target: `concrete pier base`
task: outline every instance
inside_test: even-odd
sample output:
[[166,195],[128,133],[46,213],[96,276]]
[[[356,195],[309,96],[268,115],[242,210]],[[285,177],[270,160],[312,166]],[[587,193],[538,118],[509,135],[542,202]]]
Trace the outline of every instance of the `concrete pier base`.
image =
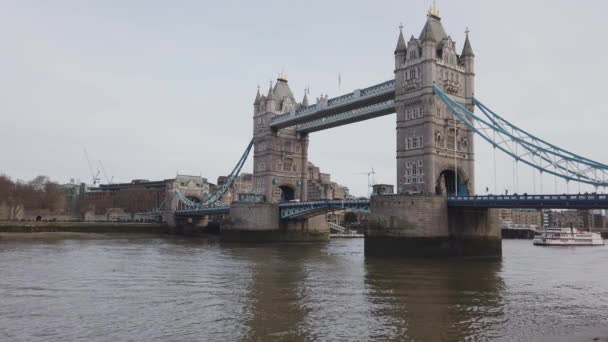
[[373,196],[370,203],[370,215],[365,234],[365,255],[370,256],[434,257],[458,256],[477,257],[498,257],[502,255],[501,233],[498,221],[498,212],[493,209],[447,208],[447,197],[430,195],[421,196],[405,195],[387,195],[385,196]]
[[327,241],[329,238],[329,226],[325,219],[324,215],[295,220],[283,221],[280,218],[279,205],[275,203],[233,203],[231,205],[229,218],[223,222],[219,232],[221,241],[232,242],[304,242]]

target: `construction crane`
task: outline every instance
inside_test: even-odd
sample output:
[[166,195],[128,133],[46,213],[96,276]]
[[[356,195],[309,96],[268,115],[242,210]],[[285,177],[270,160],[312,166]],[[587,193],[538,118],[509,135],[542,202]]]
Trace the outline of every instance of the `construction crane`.
[[88,165],[92,178],[92,184],[94,185],[98,185],[100,182],[100,177],[99,179],[100,171],[98,167],[97,172],[97,173],[94,172],[92,163],[91,162],[87,151],[85,147],[84,151],[85,157],[87,161]]
[[107,183],[108,184],[112,184],[113,178],[114,178],[113,175],[110,179],[108,176],[105,168],[101,160],[98,160],[98,163],[101,169],[105,179]]
[[[365,175],[367,176],[368,186],[368,197],[370,197],[370,190],[373,186],[375,182],[374,175],[375,177],[375,172],[373,167],[372,166],[371,171],[367,172],[355,173],[355,175]],[[372,176],[371,178],[369,177]]]

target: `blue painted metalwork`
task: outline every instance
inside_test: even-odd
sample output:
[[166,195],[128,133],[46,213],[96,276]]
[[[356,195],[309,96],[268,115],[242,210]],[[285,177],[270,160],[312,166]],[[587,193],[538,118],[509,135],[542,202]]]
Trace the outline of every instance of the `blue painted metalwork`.
[[299,132],[309,133],[360,121],[366,120],[384,115],[395,113],[396,107],[393,99],[382,102],[346,111],[337,113],[303,123],[297,126],[296,130]]
[[[354,109],[361,109],[368,106],[383,103],[390,100],[394,100],[395,96],[395,80],[391,80],[363,89],[357,90],[345,95],[330,99],[323,98],[319,100],[317,104],[302,108],[298,110],[273,117],[270,124],[273,129],[280,129],[294,126],[310,122],[319,119],[327,118],[333,115],[350,111]],[[375,116],[361,116],[359,112],[358,122]],[[349,123],[354,121],[344,122],[343,124]],[[388,115],[391,111],[384,113]],[[301,129],[297,128],[298,132]],[[378,114],[377,116],[384,114]]]
[[197,208],[193,209],[181,210],[175,212],[175,217],[204,217],[210,215],[224,214],[228,214],[230,207],[228,206],[216,206],[218,207]]
[[490,208],[529,208],[540,209],[544,208],[549,209],[570,209],[574,208],[583,209],[608,209],[608,195],[604,194],[587,194],[569,195],[564,194],[560,195],[503,195],[471,196],[452,196],[448,197],[448,207],[467,207]]
[[486,118],[475,114],[457,102],[453,100],[436,85],[434,85],[434,91],[454,116],[492,145],[515,159],[540,171],[548,173],[569,181],[574,181],[592,185],[596,187],[608,186],[608,166],[604,164],[582,157],[548,143],[518,128],[493,112],[476,99],[472,101],[482,112]]
[[248,157],[254,144],[253,139],[251,141],[239,160],[231,172],[227,177],[226,182],[220,186],[217,190],[200,203],[195,202],[189,199],[179,191],[176,191],[176,195],[185,208],[182,209],[186,210],[201,209],[216,206],[222,207],[225,205],[220,201],[223,196],[230,188],[234,183]]
[[321,213],[339,210],[345,210],[369,212],[369,200],[365,199],[366,200],[326,200],[306,202],[283,203],[279,205],[281,219],[291,219],[315,216]]

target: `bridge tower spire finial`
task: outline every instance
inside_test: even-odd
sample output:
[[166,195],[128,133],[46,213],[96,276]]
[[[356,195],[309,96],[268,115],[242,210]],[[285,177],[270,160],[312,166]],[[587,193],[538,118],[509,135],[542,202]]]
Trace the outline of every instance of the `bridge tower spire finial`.
[[433,0],[432,3],[431,7],[429,11],[429,15],[432,16],[439,18],[439,11],[436,2],[436,0]]

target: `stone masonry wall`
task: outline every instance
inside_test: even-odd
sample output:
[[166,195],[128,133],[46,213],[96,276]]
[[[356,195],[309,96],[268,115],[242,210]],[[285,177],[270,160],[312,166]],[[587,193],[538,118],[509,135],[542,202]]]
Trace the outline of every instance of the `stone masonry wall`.
[[449,216],[449,230],[452,235],[459,238],[473,238],[496,239],[501,239],[501,231],[499,215],[499,209],[469,208],[451,208],[448,210]]
[[385,195],[381,196],[372,196],[370,204],[370,213],[368,221],[367,236],[400,237],[445,237],[449,235],[448,228],[448,217],[447,200],[445,196],[427,195]]
[[231,204],[230,211],[229,220],[222,226],[221,230],[239,230],[262,231],[279,230],[279,208],[277,203],[243,203],[235,202]]

